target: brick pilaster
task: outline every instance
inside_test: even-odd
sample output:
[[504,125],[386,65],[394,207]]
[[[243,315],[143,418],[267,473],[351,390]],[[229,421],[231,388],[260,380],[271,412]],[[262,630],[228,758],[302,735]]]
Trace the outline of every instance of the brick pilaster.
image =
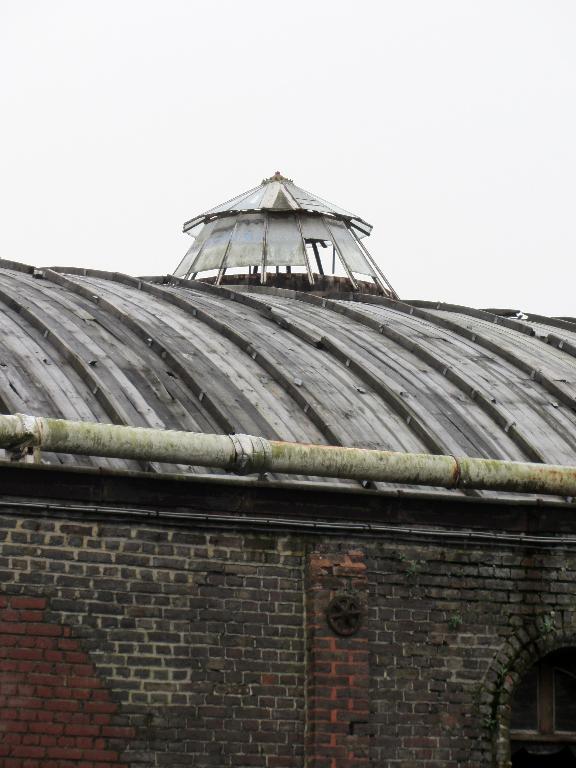
[[368,765],[369,757],[368,721],[369,717],[369,659],[366,614],[357,633],[348,637],[339,636],[330,627],[326,618],[326,609],[332,598],[339,594],[355,595],[366,609],[368,584],[364,551],[356,549],[337,551],[315,551],[308,555],[306,592],[307,608],[307,706],[306,768],[362,768]]

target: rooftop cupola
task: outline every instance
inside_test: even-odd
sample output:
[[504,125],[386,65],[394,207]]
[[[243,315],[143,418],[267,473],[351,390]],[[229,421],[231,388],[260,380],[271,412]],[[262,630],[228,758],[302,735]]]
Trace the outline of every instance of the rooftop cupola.
[[371,234],[372,226],[363,219],[301,188],[278,171],[258,186],[189,220],[184,224],[183,231],[193,237],[194,241],[174,273],[176,277],[207,280],[217,283],[265,284],[311,290],[367,291],[397,298],[396,293],[364,245],[363,239]]

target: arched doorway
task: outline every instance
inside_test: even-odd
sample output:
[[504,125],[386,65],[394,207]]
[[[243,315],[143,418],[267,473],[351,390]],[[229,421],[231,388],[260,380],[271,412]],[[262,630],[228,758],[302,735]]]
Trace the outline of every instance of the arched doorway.
[[576,768],[576,648],[564,648],[551,653],[536,662],[522,679],[516,689],[513,696],[510,726],[511,751],[513,768]]

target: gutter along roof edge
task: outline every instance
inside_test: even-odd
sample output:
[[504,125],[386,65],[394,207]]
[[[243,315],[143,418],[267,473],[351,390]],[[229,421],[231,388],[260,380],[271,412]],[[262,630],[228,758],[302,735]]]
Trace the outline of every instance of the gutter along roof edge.
[[[533,494],[520,495],[508,493],[495,493],[491,496],[468,496],[445,489],[434,491],[422,491],[415,488],[406,489],[402,488],[362,488],[357,485],[325,482],[317,483],[311,480],[263,480],[252,477],[243,477],[239,475],[186,474],[175,472],[148,472],[124,469],[103,469],[91,467],[68,466],[53,464],[30,464],[0,460],[0,474],[7,470],[15,470],[25,472],[42,472],[63,473],[73,475],[85,475],[102,478],[136,479],[154,483],[158,482],[189,483],[196,485],[220,486],[224,488],[249,488],[265,490],[273,489],[320,494],[334,493],[343,496],[357,496],[364,499],[368,496],[393,500],[413,499],[417,501],[449,501],[455,504],[486,505],[500,504],[508,506],[553,507],[571,508],[576,509],[576,499],[570,501],[562,496],[540,496]],[[30,496],[29,489],[24,486],[22,496]]]
[[210,530],[229,530],[235,528],[262,534],[278,533],[296,535],[341,536],[343,532],[353,534],[355,538],[394,537],[400,539],[427,541],[441,546],[451,543],[474,546],[487,541],[493,546],[531,548],[558,547],[562,548],[576,546],[576,536],[549,534],[540,535],[464,527],[460,529],[446,527],[359,522],[344,520],[322,520],[256,517],[247,515],[161,512],[157,514],[145,509],[95,506],[84,507],[77,505],[50,504],[16,501],[0,501],[0,512],[5,507],[7,515],[12,515],[10,507],[15,507],[23,517],[33,518],[50,516],[67,520],[74,519],[86,520],[87,516],[100,522],[125,524],[129,521],[152,526],[162,526],[168,524],[178,529],[195,528],[199,523]]
[[[235,530],[268,534],[335,535],[418,538],[441,544],[456,540],[469,545],[488,540],[497,545],[535,547],[575,546],[576,542],[575,504],[558,504],[555,499],[542,500],[528,499],[508,501],[456,497],[434,498],[415,497],[389,498],[384,493],[355,491],[340,494],[339,489],[283,487],[279,483],[205,482],[205,478],[150,474],[137,472],[99,472],[92,469],[21,466],[0,462],[0,481],[4,490],[0,503],[0,516],[13,517],[86,520],[117,525],[148,525],[188,529]],[[34,496],[24,494],[30,487],[21,483],[21,472],[43,473],[48,472],[44,482],[36,482]]]
[[[494,492],[489,496],[467,495],[446,489],[430,490],[421,490],[417,488],[363,488],[356,484],[345,485],[341,483],[320,482],[296,480],[271,480],[237,475],[193,474],[142,471],[65,465],[24,463],[0,460],[0,477],[5,471],[63,474],[73,477],[86,476],[92,478],[116,478],[120,480],[135,480],[153,484],[164,483],[173,483],[175,487],[187,484],[233,490],[275,491],[314,494],[314,505],[318,502],[317,496],[331,494],[342,496],[377,499],[392,501],[413,501],[448,502],[470,506],[494,506],[576,509],[576,499],[570,500],[562,496],[527,494],[522,495],[503,492]],[[22,492],[18,497],[32,497],[28,485],[23,485]]]

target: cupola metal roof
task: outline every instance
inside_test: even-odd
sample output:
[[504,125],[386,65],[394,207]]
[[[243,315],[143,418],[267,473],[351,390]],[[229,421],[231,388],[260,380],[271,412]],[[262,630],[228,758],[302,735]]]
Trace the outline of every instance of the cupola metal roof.
[[[216,283],[219,284],[227,271],[243,268],[260,275],[260,283],[269,282],[270,270],[277,274],[281,267],[286,271],[301,269],[306,271],[310,285],[314,286],[316,275],[335,274],[340,266],[350,282],[352,289],[358,289],[358,279],[369,278],[384,296],[396,297],[394,290],[370,254],[362,241],[372,231],[372,226],[359,216],[328,202],[324,199],[299,187],[291,180],[277,172],[258,186],[189,220],[184,224],[183,231],[195,238],[194,242],[175,271],[175,276],[186,278],[213,270],[217,271]],[[319,250],[331,247],[332,251],[328,258],[322,258]]]
[[373,227],[361,218],[327,201],[315,194],[307,191],[294,184],[293,180],[285,177],[277,170],[271,177],[263,180],[261,184],[235,197],[230,200],[195,217],[184,224],[183,231],[188,232],[197,225],[215,217],[220,217],[236,213],[264,211],[283,212],[297,211],[315,213],[322,215],[327,214],[349,222],[357,231],[358,235],[362,237],[371,233]]

